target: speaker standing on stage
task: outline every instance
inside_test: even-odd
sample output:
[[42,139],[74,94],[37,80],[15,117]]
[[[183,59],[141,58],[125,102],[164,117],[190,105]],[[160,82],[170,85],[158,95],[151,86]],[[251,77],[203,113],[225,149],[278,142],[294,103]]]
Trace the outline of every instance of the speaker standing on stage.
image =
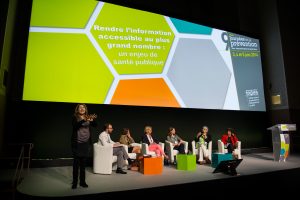
[[96,119],[98,115],[92,114],[93,115],[88,115],[88,110],[86,105],[84,104],[78,104],[75,109],[75,110],[72,123],[73,127],[73,130],[71,140],[72,152],[74,160],[73,163],[73,176],[72,189],[73,189],[77,188],[78,178],[78,171],[80,171],[80,186],[87,188],[88,186],[85,181],[85,172],[86,158],[88,157],[89,149],[90,146],[92,142],[91,139],[91,126],[96,127],[95,117]]

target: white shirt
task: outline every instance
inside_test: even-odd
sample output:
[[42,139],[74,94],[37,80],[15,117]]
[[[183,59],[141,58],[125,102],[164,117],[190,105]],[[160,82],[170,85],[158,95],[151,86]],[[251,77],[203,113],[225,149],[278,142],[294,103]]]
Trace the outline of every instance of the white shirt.
[[153,139],[152,136],[147,134],[147,137],[151,145],[154,141]]
[[110,135],[111,134],[109,134],[105,131],[103,131],[99,136],[98,144],[102,144],[100,145],[105,146],[109,145],[113,146],[113,145],[115,142],[111,140]]

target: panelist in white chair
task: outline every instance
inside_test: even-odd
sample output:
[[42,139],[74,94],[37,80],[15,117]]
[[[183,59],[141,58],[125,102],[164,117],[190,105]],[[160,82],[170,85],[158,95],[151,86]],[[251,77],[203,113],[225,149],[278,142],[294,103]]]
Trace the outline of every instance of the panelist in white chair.
[[120,143],[128,146],[128,152],[131,153],[140,153],[141,151],[141,144],[135,143],[135,142],[132,136],[131,136],[129,128],[123,128],[123,131],[120,137],[119,141]]
[[234,153],[234,149],[238,148],[237,147],[238,138],[237,137],[234,130],[235,129],[229,128],[228,127],[226,133],[222,136],[221,140],[224,144],[224,146],[228,151],[228,153],[232,153],[235,158],[237,158],[238,155]]
[[113,155],[117,156],[117,168],[116,173],[127,174],[127,172],[123,171],[122,168],[124,165],[124,161],[127,160],[129,165],[130,166],[132,162],[127,153],[123,145],[118,142],[115,142],[111,140],[110,135],[113,131],[113,128],[111,124],[110,123],[106,123],[104,126],[103,131],[99,136],[99,141],[98,143],[104,146],[111,145],[113,148]]
[[165,159],[169,159],[169,158],[165,153],[164,151],[159,144],[159,141],[155,138],[152,135],[152,127],[150,126],[146,126],[144,129],[144,135],[142,137],[142,143],[147,143],[149,146],[149,151],[154,151],[157,157],[158,156],[164,156]]
[[186,152],[185,153],[185,148],[183,140],[176,134],[176,129],[173,127],[169,127],[169,133],[168,131],[167,141],[171,142],[173,145],[174,146],[173,149],[178,151],[180,155],[181,154],[185,154]]
[[[208,132],[208,128],[207,126],[203,126],[201,131],[197,133],[195,140],[196,144],[196,148],[198,149],[202,148],[201,149],[203,153],[205,162],[208,164],[212,163],[211,162],[211,160],[209,158],[209,154],[208,145],[211,140],[211,136]],[[203,161],[199,161],[199,164],[203,164],[204,163]],[[200,154],[199,155],[200,157]]]

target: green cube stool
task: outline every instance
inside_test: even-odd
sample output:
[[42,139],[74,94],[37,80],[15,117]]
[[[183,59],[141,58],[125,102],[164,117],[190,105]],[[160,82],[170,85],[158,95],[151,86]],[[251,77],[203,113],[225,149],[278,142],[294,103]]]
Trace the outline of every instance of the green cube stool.
[[216,168],[221,161],[232,160],[232,154],[230,153],[223,154],[221,153],[213,153],[212,156],[212,167],[215,168]]
[[191,155],[179,154],[175,157],[177,157],[177,170],[184,170],[189,171],[196,170],[196,155]]

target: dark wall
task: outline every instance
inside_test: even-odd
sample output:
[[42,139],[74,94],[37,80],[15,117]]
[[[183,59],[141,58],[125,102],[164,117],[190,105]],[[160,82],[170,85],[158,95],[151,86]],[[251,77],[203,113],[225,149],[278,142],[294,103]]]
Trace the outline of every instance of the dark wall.
[[[213,148],[216,149],[216,141],[222,134],[227,127],[232,127],[237,130],[237,134],[242,143],[242,148],[253,148],[270,146],[270,134],[266,129],[268,125],[267,120],[267,113],[263,112],[230,111],[194,109],[184,109],[149,107],[121,106],[107,105],[88,105],[90,113],[94,113],[98,114],[98,128],[93,130],[93,142],[96,142],[103,124],[107,122],[111,122],[115,129],[111,139],[118,140],[122,127],[127,127],[131,129],[133,137],[138,141],[143,133],[144,125],[152,125],[154,133],[162,142],[166,137],[168,126],[174,126],[182,138],[190,142],[198,131],[203,125],[207,125],[210,129],[214,141]],[[25,0],[18,3],[15,37],[11,58],[12,62],[10,71],[7,100],[8,110],[6,121],[6,133],[5,137],[6,143],[19,142],[33,142],[35,146],[33,153],[33,158],[58,158],[71,156],[70,143],[70,135],[72,130],[71,123],[71,118],[76,104],[66,103],[34,102],[24,102],[21,100],[22,94],[27,42],[31,3],[31,0]],[[190,2],[168,1],[160,1],[158,6],[156,1],[123,0],[121,1],[106,1],[135,8],[158,13],[169,16],[225,30],[259,38],[258,30],[253,31],[240,21],[244,19],[248,21],[252,18],[246,16],[239,20],[240,13],[244,10],[238,9],[242,4],[237,0],[231,2],[207,1],[194,1]],[[249,26],[256,26],[255,22],[249,22]]]
[[[5,28],[6,24],[6,19],[8,18],[6,18],[8,10],[8,2],[10,1],[6,0],[4,0],[0,2],[0,55],[2,55],[2,51],[4,39]],[[2,56],[1,58],[0,56],[0,64],[1,62]]]
[[297,124],[298,130],[292,134],[293,146],[294,151],[300,152],[300,97],[299,87],[300,67],[299,50],[300,42],[299,38],[300,34],[300,30],[297,27],[299,23],[300,16],[299,7],[294,1],[278,1],[278,6],[279,20],[281,32],[282,40],[282,46],[284,62],[286,79],[287,91],[289,99],[288,98],[289,105],[290,121]]
[[295,2],[291,1],[278,1],[278,7],[279,19],[281,30],[282,41],[282,45],[284,60],[286,78],[287,86],[287,91],[289,95],[289,109],[300,110],[300,100],[299,85],[298,83],[300,72],[299,45],[300,45],[299,37],[300,33],[300,29],[295,27],[298,27],[300,15],[299,10],[299,6],[297,6]]
[[[212,0],[208,1],[192,1],[170,0],[159,1],[155,0],[139,1],[141,0],[102,0],[102,1],[142,10],[156,13],[165,15],[170,17],[174,17],[180,19],[220,29],[238,33],[243,33],[243,30],[240,29],[239,8],[240,4],[245,0],[233,0],[229,2],[225,1]],[[245,32],[248,36],[254,36],[256,33],[252,31],[248,32],[249,31]],[[255,5],[252,0],[249,5]]]
[[5,34],[6,22],[7,18],[8,6],[9,2],[8,0],[4,0],[0,2],[0,153],[1,155],[1,150],[3,146],[3,141],[4,131],[3,126],[4,128],[5,114],[6,97],[5,93],[6,81],[7,80],[5,76],[6,72],[6,68],[4,68],[4,64],[2,63],[3,59],[3,50]]
[[9,119],[6,118],[6,112],[10,112],[8,103],[6,102],[20,100],[20,96],[22,93],[23,81],[25,64],[28,29],[30,17],[31,4],[31,0],[23,0],[25,1],[17,0],[1,1],[1,38],[3,35],[3,45],[1,41],[1,44],[2,55],[0,55],[1,59],[0,80],[0,155],[4,150],[7,142],[2,140],[9,131],[5,130],[6,123]]

